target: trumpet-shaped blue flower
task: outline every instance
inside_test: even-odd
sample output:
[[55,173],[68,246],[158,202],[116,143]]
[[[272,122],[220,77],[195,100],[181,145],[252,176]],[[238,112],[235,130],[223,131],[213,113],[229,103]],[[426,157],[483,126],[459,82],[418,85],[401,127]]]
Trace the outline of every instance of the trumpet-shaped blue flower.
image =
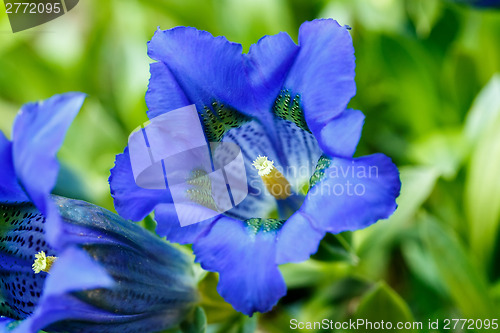
[[[277,265],[305,260],[317,250],[319,242],[327,232],[336,233],[364,228],[391,215],[396,208],[395,200],[400,190],[399,172],[389,158],[381,154],[352,158],[361,134],[364,116],[360,111],[347,109],[347,104],[355,94],[354,71],[354,50],[348,29],[331,20],[315,20],[301,25],[298,45],[285,33],[264,37],[244,55],[240,45],[192,28],[180,27],[165,31],[158,30],[147,47],[149,56],[156,61],[150,67],[151,77],[146,99],[149,119],[195,103],[207,142],[235,142],[242,150],[248,182],[248,196],[231,210],[196,224],[180,227],[175,206],[168,190],[152,190],[138,187],[134,181],[128,148],[118,156],[109,180],[117,211],[124,217],[138,221],[154,210],[159,234],[181,244],[192,243],[197,262],[206,270],[218,272],[220,277],[218,291],[237,310],[249,315],[270,310],[286,292],[286,286]],[[197,189],[198,202],[206,202],[203,189]],[[164,142],[173,146],[177,142]]]
[[0,316],[0,332],[36,332],[40,330],[72,332],[150,332],[159,331],[177,324],[191,308],[197,298],[189,260],[185,255],[135,224],[92,204],[50,195],[56,179],[58,166],[55,155],[71,122],[83,103],[84,95],[76,93],[53,96],[44,102],[24,105],[14,123],[12,143],[0,133],[0,167],[2,171],[0,186]]

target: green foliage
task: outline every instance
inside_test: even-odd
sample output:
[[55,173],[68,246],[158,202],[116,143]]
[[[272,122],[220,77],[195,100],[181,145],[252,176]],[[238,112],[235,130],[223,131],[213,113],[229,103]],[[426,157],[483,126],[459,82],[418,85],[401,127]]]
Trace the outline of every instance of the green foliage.
[[472,250],[478,258],[480,264],[486,267],[492,259],[491,249],[495,246],[496,237],[500,220],[500,162],[500,76],[495,75],[481,92],[475,102],[467,118],[464,130],[464,136],[470,149],[469,171],[465,180],[464,203],[469,224],[470,240]]
[[456,303],[464,317],[471,318],[488,318],[495,317],[497,314],[492,303],[489,298],[486,279],[484,275],[478,268],[459,240],[457,239],[452,230],[448,230],[432,219],[423,222],[422,228],[423,238],[431,258],[434,262],[434,269],[437,269],[437,273],[450,295]]
[[[146,120],[144,96],[149,78],[146,44],[158,26],[165,29],[180,25],[194,26],[243,44],[245,51],[263,35],[287,31],[295,40],[301,22],[319,17],[332,17],[350,26],[356,54],[356,74],[357,94],[348,106],[364,111],[367,119],[356,155],[382,152],[393,158],[401,173],[402,189],[397,212],[390,218],[361,231],[326,236],[312,260],[280,267],[288,286],[288,293],[270,313],[248,318],[237,312],[216,293],[217,276],[210,272],[200,281],[201,307],[182,327],[185,332],[203,332],[206,312],[207,332],[284,332],[289,330],[291,319],[306,321],[362,319],[412,321],[427,323],[428,319],[463,318],[499,318],[500,298],[500,192],[500,11],[480,10],[442,0],[223,0],[112,0],[108,1],[83,1],[67,15],[40,27],[12,35],[3,11],[0,16],[0,129],[9,135],[14,114],[23,103],[70,90],[86,91],[88,97],[59,154],[63,167],[56,190],[113,209],[107,179],[116,154],[122,152],[130,132]],[[141,223],[152,232],[156,226],[150,218]]]
[[[398,322],[413,322],[413,317],[408,306],[402,298],[388,286],[384,282],[380,282],[362,298],[354,316],[357,321],[359,319],[371,322],[378,322],[380,321],[389,322],[395,327]],[[376,332],[380,330],[367,328],[364,332]],[[412,329],[408,330],[401,329],[400,332],[413,332],[416,331]]]
[[313,259],[321,261],[349,261],[355,264],[359,260],[352,247],[352,236],[350,232],[345,232],[340,234],[327,234],[320,243],[318,250],[312,257]]
[[207,319],[204,310],[200,307],[196,307],[193,312],[180,326],[182,333],[205,333],[207,326]]

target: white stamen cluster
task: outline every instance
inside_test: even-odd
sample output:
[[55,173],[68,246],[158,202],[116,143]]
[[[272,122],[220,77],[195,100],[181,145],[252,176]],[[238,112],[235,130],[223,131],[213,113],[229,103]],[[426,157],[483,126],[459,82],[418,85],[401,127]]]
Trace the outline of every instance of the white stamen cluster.
[[271,172],[274,167],[274,162],[269,160],[266,156],[263,156],[259,155],[254,161],[252,165],[258,170],[258,172],[259,176],[263,176],[267,175]]
[[37,274],[41,272],[41,271],[48,272],[55,261],[57,257],[49,256],[47,257],[44,251],[41,251],[36,254],[35,255],[35,259],[36,258],[32,266],[33,271]]

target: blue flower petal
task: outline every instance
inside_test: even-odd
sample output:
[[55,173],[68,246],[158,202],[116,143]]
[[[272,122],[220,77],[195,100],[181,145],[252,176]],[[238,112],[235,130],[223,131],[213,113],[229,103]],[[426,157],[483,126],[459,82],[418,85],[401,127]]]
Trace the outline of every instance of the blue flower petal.
[[352,231],[364,228],[374,223],[380,219],[384,219],[390,216],[395,210],[397,206],[395,199],[399,196],[401,184],[398,170],[388,157],[382,154],[374,154],[354,159],[333,158],[329,166],[324,172],[324,177],[310,189],[301,209],[309,215],[317,228],[334,233],[346,231]]
[[263,37],[258,42],[250,47],[248,55],[246,55],[248,71],[248,79],[255,92],[255,104],[253,109],[245,110],[246,113],[260,119],[263,123],[272,124],[272,119],[270,111],[276,98],[283,86],[284,81],[289,70],[292,65],[299,48],[293,41],[287,33],[282,32],[276,35]]
[[65,294],[54,296],[47,300],[47,304],[50,304],[50,312],[46,311],[37,316],[34,320],[28,320],[22,323],[16,330],[9,331],[13,333],[30,333],[37,332],[39,327],[48,324],[50,325],[44,329],[50,332],[71,332],[90,333],[101,332],[112,333],[135,332],[159,332],[179,324],[179,318],[185,317],[187,310],[183,308],[175,309],[175,308],[168,312],[153,312],[125,315],[102,311],[83,302],[72,295]]
[[[290,92],[291,98],[300,97],[300,107],[308,127],[315,136],[321,148],[331,155],[351,157],[359,138],[360,124],[358,115],[347,120],[340,116],[355,93],[354,72],[354,52],[350,35],[346,28],[340,26],[336,21],[330,19],[307,22],[302,25],[299,32],[299,46],[295,45],[288,35],[283,33],[273,36],[267,36],[251,47],[247,59],[248,77],[255,95],[253,110],[243,110],[248,114],[256,117],[271,130],[269,134],[278,147],[277,151],[281,153],[279,138],[281,138],[279,124],[273,124],[271,112],[277,96],[284,92]],[[331,137],[337,131],[344,131],[345,125],[352,125],[352,138],[340,132],[340,139]]]
[[84,251],[75,247],[70,247],[60,254],[58,259],[54,264],[50,272],[49,277],[45,282],[43,298],[74,291],[99,288],[111,288],[115,283],[103,267],[96,262]]
[[293,190],[298,193],[304,184],[308,182],[315,168],[315,164],[322,154],[322,152],[315,137],[310,133],[298,127],[290,121],[276,119],[274,124],[278,139],[280,148],[280,161],[284,166],[284,174],[292,186]]
[[[54,264],[45,282],[43,295],[35,312],[18,326],[14,332],[36,332],[57,321],[68,318],[74,319],[83,318],[87,318],[88,314],[82,302],[75,300],[79,307],[71,307],[66,294],[75,291],[100,288],[109,288],[113,286],[114,282],[102,267],[96,263],[82,250],[75,248],[69,248],[62,253]],[[60,298],[64,298],[63,302]]]
[[148,115],[150,119],[151,119],[165,113],[191,104],[168,67],[164,62],[157,62],[150,64],[150,71],[151,75],[146,96],[146,102],[149,108]]
[[345,27],[341,27],[336,21],[329,19],[323,19],[302,23],[299,32],[299,42],[300,50],[288,74],[284,87],[291,90],[295,94],[300,94],[305,118],[310,129],[318,139],[321,147],[326,146],[320,134],[321,129],[331,120],[345,110],[348,103],[355,94],[354,70],[355,66],[354,50],[349,32]]
[[317,229],[314,225],[315,224],[311,216],[304,212],[301,209],[291,216],[285,223],[278,233],[277,242],[277,257],[276,262],[279,264],[283,264],[291,262],[300,262],[309,259],[310,255],[315,253],[318,249],[319,243],[325,234],[325,231]]
[[16,118],[13,127],[13,160],[17,177],[32,201],[43,214],[47,214],[48,197],[56,182],[59,166],[56,158],[56,154],[62,144],[67,130],[83,103],[85,95],[81,93],[67,93],[60,95],[56,95],[42,102],[25,104]]
[[318,140],[324,152],[331,156],[352,157],[355,151],[360,138],[365,116],[364,118],[362,111],[347,109],[335,118],[327,122],[327,123],[319,132]]
[[[20,332],[34,332],[42,328],[48,331],[109,332],[122,332],[126,330],[137,332],[160,331],[178,324],[197,300],[190,258],[141,227],[106,210],[85,202],[53,196],[62,218],[63,250],[56,253],[44,241],[44,228],[48,226],[39,211],[30,203],[0,205],[5,224],[0,230],[2,235],[0,251],[0,301],[7,305],[0,308],[2,314],[17,319],[28,318],[26,324],[22,324]],[[40,249],[59,258],[48,273],[34,274],[31,267],[34,256]]]
[[50,193],[55,184],[57,178],[59,167],[56,157],[57,152],[61,146],[67,130],[83,103],[86,94],[78,93],[67,93],[60,95],[56,95],[46,100],[36,103],[28,103],[23,105],[14,122],[13,131],[13,140],[12,148],[14,167],[17,178],[32,202],[36,205],[38,209],[46,217],[47,223],[52,225],[53,232],[47,234],[47,239],[54,247],[58,249],[60,219],[56,208],[50,198]]
[[115,166],[111,169],[111,173],[109,180],[112,195],[114,199],[115,209],[122,217],[136,221],[141,220],[151,212],[158,203],[168,203],[173,201],[169,190],[155,190],[142,188],[136,185],[131,165],[129,152],[127,147],[122,154],[116,156]]
[[222,217],[212,228],[206,236],[200,238],[193,246],[193,250],[196,256],[196,260],[206,270],[219,272],[220,277],[217,290],[222,297],[231,304],[236,310],[251,316],[255,311],[264,312],[269,311],[286,292],[286,286],[275,261],[276,255],[276,232],[255,232],[245,226],[243,222],[226,217]]
[[[84,248],[87,253],[106,269],[107,273],[117,282],[111,289],[91,291],[83,291],[79,293],[79,300],[96,307],[92,312],[84,317],[81,325],[73,323],[76,332],[84,328],[89,332],[103,331],[110,332],[119,332],[125,329],[140,332],[159,331],[177,324],[191,308],[193,303],[197,301],[197,296],[193,287],[195,283],[192,275],[190,258],[164,242],[136,224],[127,221],[104,209],[84,202],[62,198],[56,198],[64,223],[64,235],[69,241],[69,245],[76,244]],[[113,321],[113,326],[107,326],[109,321]],[[61,323],[62,327],[67,328],[67,323]],[[78,306],[78,312],[83,307]]]
[[0,202],[21,202],[29,200],[18,182],[13,163],[12,152],[12,143],[4,136],[3,132],[0,132],[0,170],[3,170],[0,174]]
[[156,206],[155,213],[155,219],[158,223],[156,231],[161,237],[166,237],[169,241],[181,244],[188,244],[193,243],[201,236],[206,233],[213,223],[217,221],[219,217],[214,218],[197,223],[185,226],[181,226],[175,209],[174,204],[160,204]]
[[[178,27],[165,31],[157,30],[152,39],[148,44],[148,54],[152,59],[162,62],[165,66],[153,66],[150,84],[151,88],[147,94],[146,99],[149,110],[148,114],[150,118],[179,107],[195,103],[199,112],[204,106],[211,105],[215,100],[238,109],[249,102],[248,85],[244,71],[244,59],[241,45],[229,42],[225,37],[220,36],[214,38],[210,33],[189,27]],[[180,96],[169,101],[160,96],[167,87],[173,87],[175,92],[181,92]],[[182,106],[184,95],[189,102]],[[168,72],[162,70],[168,68]],[[163,89],[158,87],[164,85]]]

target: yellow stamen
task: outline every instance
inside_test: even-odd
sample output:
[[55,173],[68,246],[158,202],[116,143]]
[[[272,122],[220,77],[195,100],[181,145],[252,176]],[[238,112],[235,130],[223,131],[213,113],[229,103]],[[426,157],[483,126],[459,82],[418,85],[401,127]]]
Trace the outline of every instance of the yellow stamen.
[[267,159],[267,157],[259,155],[255,161],[254,160],[253,165],[258,171],[258,173],[261,177],[269,193],[279,200],[283,200],[289,197],[292,193],[290,184],[283,174],[274,167],[274,162]]
[[48,273],[52,266],[55,261],[56,261],[57,257],[53,256],[46,256],[45,251],[41,251],[36,254],[35,255],[35,259],[36,258],[32,266],[33,271],[37,274],[43,271]]

